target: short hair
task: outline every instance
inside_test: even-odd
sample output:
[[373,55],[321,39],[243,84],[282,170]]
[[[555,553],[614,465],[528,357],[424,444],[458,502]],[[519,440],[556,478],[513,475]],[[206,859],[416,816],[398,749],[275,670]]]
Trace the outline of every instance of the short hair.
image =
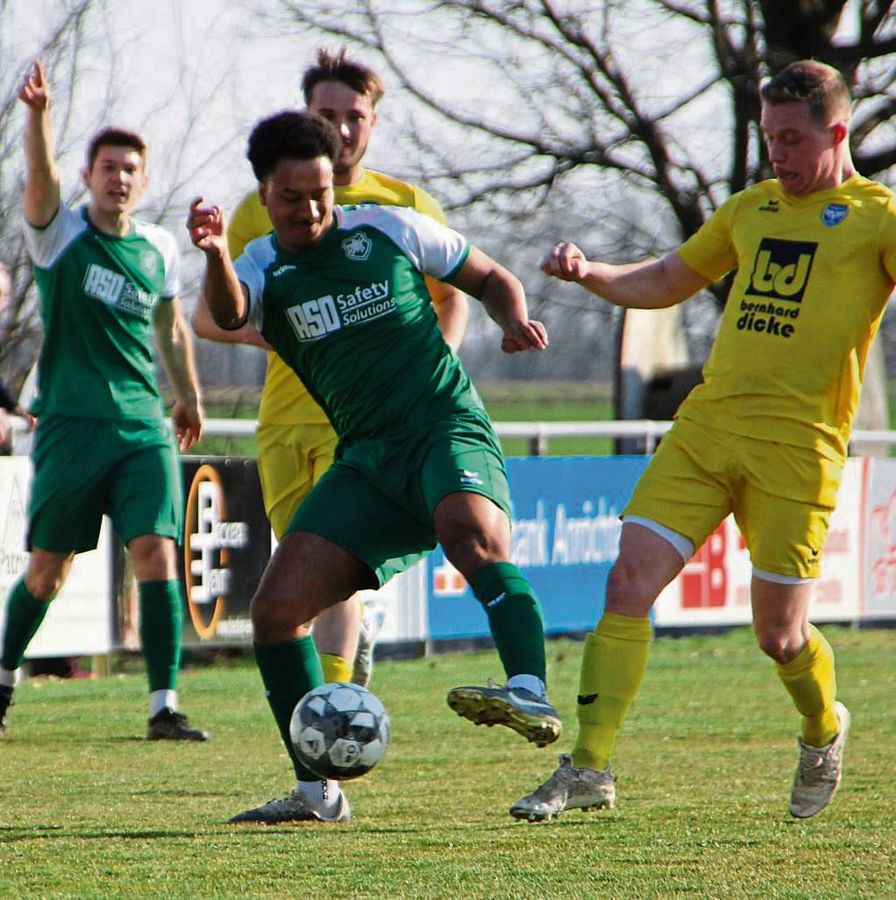
[[90,140],[88,144],[87,155],[88,170],[92,168],[101,147],[106,146],[126,147],[138,152],[145,165],[147,150],[147,143],[138,133],[127,129],[116,127],[107,127],[96,133]]
[[828,125],[832,118],[849,120],[851,103],[850,91],[841,73],[833,67],[815,60],[801,60],[789,64],[762,87],[761,96],[764,103],[774,105],[801,102],[807,105],[810,118],[817,124]]
[[333,163],[341,151],[342,143],[334,125],[319,117],[305,112],[285,111],[262,120],[255,125],[249,137],[247,155],[257,180],[261,182],[270,176],[280,159],[311,160],[326,156]]
[[360,95],[369,98],[371,106],[375,108],[385,93],[385,86],[381,78],[370,68],[346,56],[346,50],[344,47],[334,54],[325,48],[319,48],[317,52],[316,63],[305,70],[301,83],[301,87],[306,105],[310,105],[314,89],[319,83],[330,81],[341,82]]

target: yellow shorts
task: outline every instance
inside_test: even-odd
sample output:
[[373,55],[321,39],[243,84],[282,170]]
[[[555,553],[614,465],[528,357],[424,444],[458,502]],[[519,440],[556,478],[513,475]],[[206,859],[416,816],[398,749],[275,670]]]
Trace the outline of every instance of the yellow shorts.
[[337,436],[329,424],[310,425],[260,425],[257,430],[258,454],[258,470],[266,512],[275,535],[281,539],[300,504],[333,462]]
[[727,515],[732,513],[746,543],[754,568],[786,577],[813,578],[819,575],[820,560],[842,473],[842,465],[813,450],[735,435],[680,418],[663,440],[635,488],[622,516],[641,516],[684,535],[698,548]]

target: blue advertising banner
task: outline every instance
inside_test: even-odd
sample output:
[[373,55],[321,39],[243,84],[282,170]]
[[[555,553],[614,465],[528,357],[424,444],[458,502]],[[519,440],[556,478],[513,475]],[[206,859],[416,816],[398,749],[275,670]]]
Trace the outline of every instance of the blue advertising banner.
[[[507,465],[514,510],[511,558],[536,589],[544,609],[546,633],[591,630],[604,607],[606,577],[617,555],[621,525],[618,516],[649,459],[644,456],[617,456],[613,457],[539,457],[507,459]],[[448,562],[440,545],[428,559],[429,604],[429,636],[435,640],[489,635],[485,613],[465,581]]]

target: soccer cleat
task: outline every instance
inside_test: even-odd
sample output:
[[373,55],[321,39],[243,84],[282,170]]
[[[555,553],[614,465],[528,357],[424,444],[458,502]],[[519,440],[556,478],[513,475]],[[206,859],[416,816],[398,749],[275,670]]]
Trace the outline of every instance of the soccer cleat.
[[242,823],[273,824],[306,821],[316,821],[330,823],[346,823],[351,821],[352,816],[348,800],[341,792],[339,806],[335,815],[326,816],[314,809],[304,794],[298,789],[291,794],[281,799],[272,800],[259,807],[242,812],[229,819],[229,823]]
[[547,700],[526,689],[518,688],[514,689],[500,685],[489,679],[487,686],[462,686],[451,689],[446,698],[448,705],[459,715],[472,721],[478,725],[505,725],[540,747],[553,742],[559,737],[562,727],[557,711]]
[[812,747],[799,738],[800,757],[791,794],[789,807],[792,815],[799,818],[807,818],[819,813],[832,799],[841,781],[843,754],[851,723],[850,713],[842,703],[836,701],[835,706],[840,725],[840,732],[828,745],[822,748]]
[[191,727],[185,715],[166,706],[148,721],[147,740],[204,741],[208,741],[211,737],[207,732]]
[[363,687],[367,687],[371,680],[374,661],[373,649],[384,620],[385,612],[381,607],[363,604],[363,611],[353,669],[351,681]]
[[516,818],[533,822],[548,821],[566,810],[575,808],[586,810],[614,807],[616,794],[614,779],[609,766],[602,770],[575,766],[570,754],[560,754],[560,766],[549,779],[534,792],[516,802],[510,809],[510,814]]
[[0,686],[0,738],[6,734],[7,726],[7,722],[6,717],[8,709],[12,704],[13,687]]

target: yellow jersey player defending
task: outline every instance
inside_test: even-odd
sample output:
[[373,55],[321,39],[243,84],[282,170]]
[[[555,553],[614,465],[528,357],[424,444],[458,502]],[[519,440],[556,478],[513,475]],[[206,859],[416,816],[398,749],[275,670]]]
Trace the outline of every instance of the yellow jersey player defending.
[[722,519],[732,512],[749,548],[753,569],[751,589],[754,633],[802,717],[798,765],[790,799],[790,812],[799,819],[815,815],[830,802],[839,784],[850,715],[836,697],[834,656],[828,642],[808,620],[808,607],[844,462],[867,353],[896,280],[896,199],[890,190],[855,173],[849,150],[850,96],[837,70],[812,60],[789,65],[762,88],[761,129],[774,177],[730,197],[692,238],[665,258],[627,265],[590,262],[574,244],[558,243],[541,264],[546,273],[577,284],[621,307],[660,308],[679,303],[729,272],[736,274],[702,384],[691,392],[624,510],[619,556],[608,578],[605,614],[585,642],[577,710],[580,731],[573,751],[545,784],[510,808],[519,819],[546,820],[569,808],[612,807],[616,789],[609,765],[616,738],[645,674],[651,630],[648,615],[657,597]]
[[[377,106],[386,89],[378,75],[369,68],[346,57],[344,50],[336,54],[320,49],[315,63],[303,74],[302,91],[308,110],[331,122],[338,130],[343,146],[334,166],[335,203],[342,204],[372,203],[413,208],[445,223],[444,213],[438,203],[423,190],[363,166],[363,159],[377,119]],[[296,509],[332,462],[337,438],[326,416],[296,376],[277,354],[268,352],[268,366],[258,416],[259,475],[267,514],[278,540],[282,538]],[[353,680],[365,685],[369,682],[372,662],[372,640],[378,627],[374,618],[362,617],[358,597],[324,611],[315,624],[314,632],[327,682]],[[426,280],[444,339],[456,351],[462,341],[468,317],[467,297],[455,287],[427,276]],[[257,189],[245,196],[234,212],[227,234],[229,253],[235,260],[250,241],[271,232],[272,224],[266,207],[261,203]],[[198,304],[193,320],[195,334],[215,340],[268,346],[250,326],[231,333],[216,327],[203,303]]]

